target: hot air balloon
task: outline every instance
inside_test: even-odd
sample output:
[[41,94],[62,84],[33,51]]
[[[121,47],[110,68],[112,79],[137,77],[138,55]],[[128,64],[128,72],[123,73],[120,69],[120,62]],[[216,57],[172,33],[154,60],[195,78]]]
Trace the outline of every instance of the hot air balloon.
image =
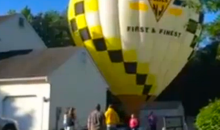
[[[127,97],[127,105],[130,102],[135,102],[140,104],[144,101],[150,101],[160,94],[178,74],[187,62],[196,45],[196,40],[200,35],[202,30],[201,25],[204,15],[184,5],[181,0],[70,0],[68,11],[68,20],[71,33],[76,45],[86,47],[100,70],[110,85],[111,92],[125,100],[122,95],[134,95],[139,98],[132,101],[131,99]],[[193,0],[194,2],[199,4],[199,0]]]

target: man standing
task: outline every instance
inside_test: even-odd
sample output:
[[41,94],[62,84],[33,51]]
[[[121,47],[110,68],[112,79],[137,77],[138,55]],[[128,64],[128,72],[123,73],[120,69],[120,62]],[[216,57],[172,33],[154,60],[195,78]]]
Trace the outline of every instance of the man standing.
[[107,128],[107,130],[116,130],[116,126],[119,124],[120,120],[118,115],[116,111],[114,110],[112,105],[109,105],[109,106],[106,112],[105,111],[105,116]]
[[150,130],[157,130],[157,118],[152,111],[148,116],[148,121],[150,128]]
[[105,130],[105,117],[103,113],[101,111],[101,107],[99,103],[96,107],[97,108],[93,111],[91,113],[88,118],[88,122],[87,124],[88,130]]

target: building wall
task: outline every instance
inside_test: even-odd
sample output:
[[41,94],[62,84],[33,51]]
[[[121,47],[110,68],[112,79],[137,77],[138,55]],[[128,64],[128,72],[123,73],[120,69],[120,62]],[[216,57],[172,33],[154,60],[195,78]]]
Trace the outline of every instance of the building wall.
[[[14,85],[0,85],[0,116],[3,116],[7,113],[3,113],[6,106],[4,106],[5,104],[6,99],[10,98],[23,97],[23,98],[31,96],[36,96],[35,101],[26,103],[27,102],[23,102],[23,106],[20,104],[18,105],[23,107],[20,108],[19,108],[14,104],[8,104],[11,105],[9,109],[13,108],[15,110],[11,111],[11,112],[18,122],[20,122],[20,125],[26,126],[26,128],[24,129],[31,130],[39,130],[48,129],[48,125],[49,117],[48,115],[49,111],[49,103],[43,101],[43,97],[48,98],[49,98],[50,94],[50,85],[48,84],[18,84]],[[31,107],[33,105],[38,107],[33,111],[28,111],[27,113],[23,113],[27,108],[30,104]],[[27,123],[26,122],[28,118],[29,122],[28,125],[23,123]],[[37,116],[34,119],[33,115]],[[26,108],[24,107],[27,106]]]
[[35,49],[42,49],[46,48],[46,47],[44,43],[35,31],[32,26],[28,23],[26,19],[24,21],[24,27],[20,27],[18,23],[19,23],[19,17],[21,17],[25,18],[21,15],[17,15],[5,21],[0,24],[0,52],[4,52],[12,50],[16,50]]
[[59,121],[59,128],[61,127],[62,123],[63,112],[66,107],[72,107],[76,108],[77,119],[81,127],[86,125],[86,124],[89,113],[93,110],[99,102],[103,110],[105,109],[106,101],[106,90],[108,86],[107,84],[90,58],[88,57],[86,52],[82,51],[72,57],[64,64],[50,76],[49,80],[51,84],[51,91],[50,114],[50,130],[54,130],[56,125],[56,107],[62,107],[62,112],[61,117]]

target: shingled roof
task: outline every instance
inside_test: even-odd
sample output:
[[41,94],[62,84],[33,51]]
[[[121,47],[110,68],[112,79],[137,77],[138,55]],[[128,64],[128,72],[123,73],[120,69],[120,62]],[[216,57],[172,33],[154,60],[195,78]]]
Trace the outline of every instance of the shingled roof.
[[17,15],[18,14],[14,14],[12,15],[4,15],[0,16],[0,23],[1,23]]
[[80,47],[63,47],[61,48],[51,48],[43,50],[35,50],[25,55],[21,55],[6,59],[0,61],[0,79],[23,78],[34,77],[42,77],[47,76],[64,63],[73,55],[79,50],[84,49]]

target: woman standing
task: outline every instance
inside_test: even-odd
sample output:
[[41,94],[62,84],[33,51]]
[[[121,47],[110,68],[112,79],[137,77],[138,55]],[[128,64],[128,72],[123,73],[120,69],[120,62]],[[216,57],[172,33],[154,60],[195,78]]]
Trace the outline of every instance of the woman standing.
[[67,118],[66,122],[67,120],[66,125],[66,129],[64,130],[74,130],[76,116],[75,113],[75,108],[70,108],[68,114],[67,113]]
[[136,115],[132,114],[129,122],[129,126],[131,130],[138,130],[139,125],[139,121],[138,120],[135,116]]
[[67,118],[69,110],[69,108],[66,108],[66,110],[63,117],[63,126],[64,130],[66,130],[67,124]]

